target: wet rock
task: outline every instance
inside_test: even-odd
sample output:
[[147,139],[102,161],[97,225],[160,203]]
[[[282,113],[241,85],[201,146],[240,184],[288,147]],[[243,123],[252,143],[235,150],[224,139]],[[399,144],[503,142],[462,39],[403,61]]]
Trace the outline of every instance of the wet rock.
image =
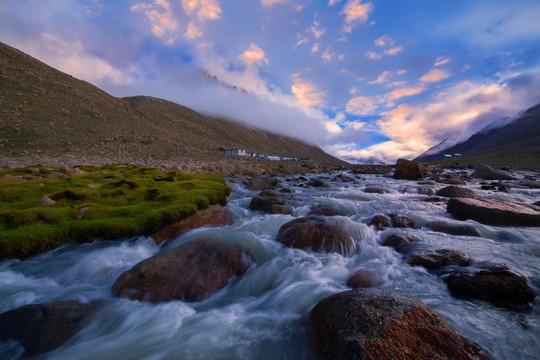
[[363,191],[367,193],[375,193],[379,194],[392,193],[393,191],[389,189],[382,186],[379,186],[373,185],[371,186],[367,186]]
[[234,221],[232,215],[225,209],[219,205],[213,205],[204,210],[201,210],[192,216],[178,221],[161,229],[152,235],[153,240],[158,244],[162,243],[164,241],[173,239],[191,230],[203,227],[217,227],[231,225]]
[[534,292],[529,286],[525,277],[516,274],[506,269],[494,269],[481,271],[473,275],[461,274],[452,274],[445,278],[444,280],[453,294],[460,297],[478,299],[488,301],[497,306],[515,310],[524,310],[529,308],[528,303],[534,300],[536,296]]
[[417,239],[410,235],[398,234],[394,234],[389,236],[385,239],[381,245],[394,248],[396,251],[401,252],[405,247],[411,243],[419,241]]
[[368,198],[363,196],[357,195],[351,195],[346,198],[353,201],[361,201],[365,202],[370,201],[372,200]]
[[276,179],[272,177],[256,177],[247,183],[247,188],[251,190],[257,190],[274,189],[281,188],[282,184]]
[[349,278],[346,285],[354,289],[363,288],[368,288],[378,286],[379,282],[373,279],[372,275],[364,270],[358,270]]
[[450,223],[442,221],[434,221],[436,222],[431,222],[426,225],[429,228],[434,231],[439,232],[445,233],[453,235],[467,236],[482,237],[481,233],[473,225],[467,224],[458,224]]
[[347,215],[345,211],[334,206],[326,205],[317,205],[319,206],[314,206],[310,212],[310,215],[331,216],[342,216]]
[[517,183],[520,185],[520,186],[528,188],[536,188],[534,189],[540,188],[540,181],[524,180],[522,180]]
[[412,180],[420,178],[426,178],[426,173],[425,169],[423,165],[417,162],[404,159],[397,159],[396,166],[394,174],[394,179],[399,179]]
[[372,218],[368,224],[369,226],[373,226],[378,230],[383,230],[391,225],[387,216],[381,214],[377,214]]
[[410,218],[407,216],[393,213],[389,215],[392,223],[392,226],[398,228],[409,228],[414,227],[414,221]]
[[165,301],[177,299],[191,302],[204,300],[213,293],[225,287],[233,276],[238,276],[245,272],[252,262],[252,257],[245,249],[226,243],[204,239],[190,242],[175,248],[161,252],[139,263],[129,270],[123,273],[114,283],[112,289],[114,295],[132,299],[153,302]]
[[464,219],[472,219],[485,224],[500,225],[536,226],[540,226],[540,211],[533,206],[526,204],[511,203],[495,200],[480,199],[454,198],[448,202],[447,211],[459,218]]
[[392,290],[371,288],[346,291],[328,297],[319,302],[314,308],[311,315],[312,325],[320,352],[324,359],[378,359],[382,360],[401,359],[441,360],[446,359],[490,359],[489,354],[478,345],[455,331],[437,314],[420,301],[408,295]]
[[282,214],[287,215],[292,213],[292,209],[289,206],[285,205],[277,204],[273,204],[270,208],[270,214]]
[[314,251],[337,252],[346,255],[355,247],[355,243],[352,237],[351,229],[354,224],[350,219],[342,217],[333,217],[313,216],[314,215],[293,220],[281,226],[278,232],[277,241],[282,243],[288,247],[303,249],[309,248]]
[[494,169],[488,165],[483,164],[471,175],[473,178],[477,178],[485,180],[516,180],[517,178],[504,171]]
[[437,196],[428,196],[421,198],[420,201],[429,202],[442,202],[443,200],[443,199]]
[[437,191],[436,195],[451,198],[470,198],[477,199],[481,197],[477,194],[477,193],[472,190],[469,189],[456,186],[448,186],[444,188],[443,188],[438,191]]
[[337,176],[331,181],[339,182],[343,182],[345,183],[350,182],[354,182],[355,180],[355,179],[342,174],[341,174]]
[[317,187],[321,187],[326,186],[326,183],[324,179],[320,178],[317,178],[313,179],[307,183],[307,186]]
[[412,266],[422,266],[429,270],[437,269],[443,267],[451,265],[466,266],[470,265],[472,258],[466,253],[461,251],[449,249],[439,249],[441,250],[429,251],[422,251],[407,259],[406,262]]
[[27,357],[32,356],[36,356],[48,352],[62,345],[74,335],[81,330],[84,324],[84,320],[100,309],[98,304],[83,304],[73,301],[59,301],[46,304],[38,304],[26,305],[16,309],[0,314],[0,340],[5,341],[12,339],[18,341],[25,349],[23,356]]
[[266,197],[256,196],[251,200],[250,205],[250,210],[257,210],[270,211],[271,207],[274,205],[285,205],[283,198],[279,197]]

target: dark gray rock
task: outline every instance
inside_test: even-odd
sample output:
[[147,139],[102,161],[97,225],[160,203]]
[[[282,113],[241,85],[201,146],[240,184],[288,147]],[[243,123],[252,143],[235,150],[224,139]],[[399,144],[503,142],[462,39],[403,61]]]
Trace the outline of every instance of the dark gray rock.
[[414,222],[410,217],[393,213],[389,215],[392,223],[392,226],[398,228],[409,228],[414,227]]
[[408,245],[419,240],[410,235],[396,234],[392,234],[385,239],[381,245],[394,248],[396,251],[401,252]]
[[373,226],[378,230],[383,230],[391,225],[387,216],[381,214],[377,214],[372,218],[368,224],[369,226]]
[[472,219],[485,224],[498,225],[538,226],[540,226],[540,211],[534,206],[527,204],[512,203],[495,200],[479,199],[457,198],[453,198],[448,202],[447,211],[460,219]]
[[476,199],[481,197],[478,194],[472,190],[452,185],[453,186],[448,186],[437,191],[436,195],[451,198],[471,198]]
[[482,237],[481,233],[473,225],[467,224],[458,224],[450,223],[442,221],[434,221],[436,222],[431,222],[426,225],[429,228],[434,231],[439,232],[445,233],[453,235],[466,236]]
[[466,253],[461,251],[449,249],[439,249],[441,250],[429,251],[422,251],[414,255],[406,260],[407,263],[412,266],[422,266],[429,270],[436,269],[451,265],[466,266],[470,265],[472,258]]

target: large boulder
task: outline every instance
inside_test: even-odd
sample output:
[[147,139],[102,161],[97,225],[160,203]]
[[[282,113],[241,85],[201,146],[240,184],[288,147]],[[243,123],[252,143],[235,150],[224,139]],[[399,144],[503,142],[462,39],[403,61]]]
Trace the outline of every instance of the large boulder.
[[312,208],[309,214],[311,215],[332,216],[343,216],[347,215],[347,212],[343,209],[330,205],[317,205],[313,207]]
[[216,291],[225,287],[233,276],[238,276],[245,272],[252,262],[252,257],[245,249],[226,243],[204,239],[190,242],[180,246],[157,254],[139,263],[129,270],[121,274],[113,285],[112,290],[116,296],[121,296],[136,300],[155,302],[177,299],[191,302],[204,300]]
[[18,341],[25,349],[23,356],[27,357],[32,356],[36,356],[48,352],[62,345],[74,335],[81,330],[84,324],[84,320],[100,308],[98,304],[83,304],[73,301],[59,301],[46,304],[38,304],[26,305],[16,309],[8,311],[0,315],[0,340],[5,341],[12,339]]
[[314,251],[337,252],[345,255],[355,248],[355,243],[352,236],[352,228],[355,224],[350,219],[343,217],[332,217],[316,216],[312,216],[304,217],[293,220],[281,226],[278,232],[277,240],[288,247],[303,249],[309,248]]
[[281,188],[282,184],[275,178],[271,177],[256,177],[247,183],[247,188],[251,190],[257,190],[274,189]]
[[284,205],[285,203],[282,197],[266,197],[256,196],[254,197],[253,197],[250,203],[250,210],[257,210],[270,211],[271,207],[274,205]]
[[439,249],[441,250],[427,251],[422,251],[414,255],[406,260],[407,263],[412,266],[422,266],[429,270],[436,269],[451,265],[468,266],[472,260],[471,256],[462,251],[449,249]]
[[495,169],[489,166],[484,164],[479,167],[471,176],[475,178],[486,180],[515,180],[518,179],[505,171]]
[[402,158],[397,160],[394,175],[394,179],[399,179],[412,180],[420,178],[425,178],[426,174],[425,167],[418,162],[407,160]]
[[443,188],[438,191],[437,191],[436,195],[451,198],[470,198],[477,199],[481,197],[477,194],[477,193],[472,190],[452,185]]
[[322,178],[314,178],[305,185],[315,187],[321,187],[326,186],[326,181]]
[[219,227],[229,225],[231,225],[234,221],[231,214],[225,209],[219,205],[212,205],[206,209],[198,211],[195,215],[189,217],[178,221],[161,229],[152,235],[153,240],[158,244],[162,243],[164,241],[168,241],[185,233],[191,230],[203,227]]
[[380,360],[401,359],[441,360],[446,359],[490,359],[489,354],[477,344],[459,334],[452,328],[437,314],[420,301],[408,295],[391,290],[370,288],[346,291],[325,298],[314,307],[311,317],[317,344],[323,359],[376,359]]
[[540,226],[540,211],[533,205],[504,202],[498,200],[459,198],[451,198],[447,206],[447,211],[459,218],[464,219],[472,219],[484,224],[497,225],[537,226]]
[[536,296],[535,292],[530,288],[525,277],[516,274],[506,269],[491,269],[481,271],[473,275],[463,274],[452,274],[444,278],[451,292],[460,297],[478,299],[488,301],[497,306],[517,310],[521,310],[529,308],[528,303],[532,301]]

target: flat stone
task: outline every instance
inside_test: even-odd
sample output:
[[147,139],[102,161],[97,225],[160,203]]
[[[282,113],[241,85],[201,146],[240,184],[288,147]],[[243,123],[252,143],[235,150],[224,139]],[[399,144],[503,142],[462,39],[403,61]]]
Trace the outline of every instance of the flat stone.
[[506,202],[495,200],[462,198],[453,198],[448,202],[447,211],[459,218],[464,219],[472,219],[485,224],[496,225],[538,226],[540,226],[540,211],[532,205]]

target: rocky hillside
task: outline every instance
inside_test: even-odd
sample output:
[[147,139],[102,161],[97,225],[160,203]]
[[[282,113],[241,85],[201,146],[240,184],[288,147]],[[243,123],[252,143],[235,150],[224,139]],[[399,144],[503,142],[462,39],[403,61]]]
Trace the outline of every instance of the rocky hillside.
[[[504,126],[476,133],[466,141],[442,150],[432,148],[416,158],[415,161],[436,161],[444,158],[444,154],[461,154],[460,161],[466,163],[474,163],[485,162],[502,165],[510,165],[528,167],[540,167],[540,104],[529,109],[516,119]],[[441,144],[435,145],[440,147]]]
[[0,154],[2,158],[44,156],[61,156],[68,154],[81,158],[102,158],[114,161],[137,161],[143,159],[178,161],[194,160],[219,161],[225,157],[223,148],[241,148],[262,154],[307,158],[324,165],[340,165],[346,163],[325,153],[322,149],[298,140],[221,119],[209,118],[186,107],[164,100],[143,96],[124,98],[116,98],[88,83],[61,72],[7,45],[0,43]]

